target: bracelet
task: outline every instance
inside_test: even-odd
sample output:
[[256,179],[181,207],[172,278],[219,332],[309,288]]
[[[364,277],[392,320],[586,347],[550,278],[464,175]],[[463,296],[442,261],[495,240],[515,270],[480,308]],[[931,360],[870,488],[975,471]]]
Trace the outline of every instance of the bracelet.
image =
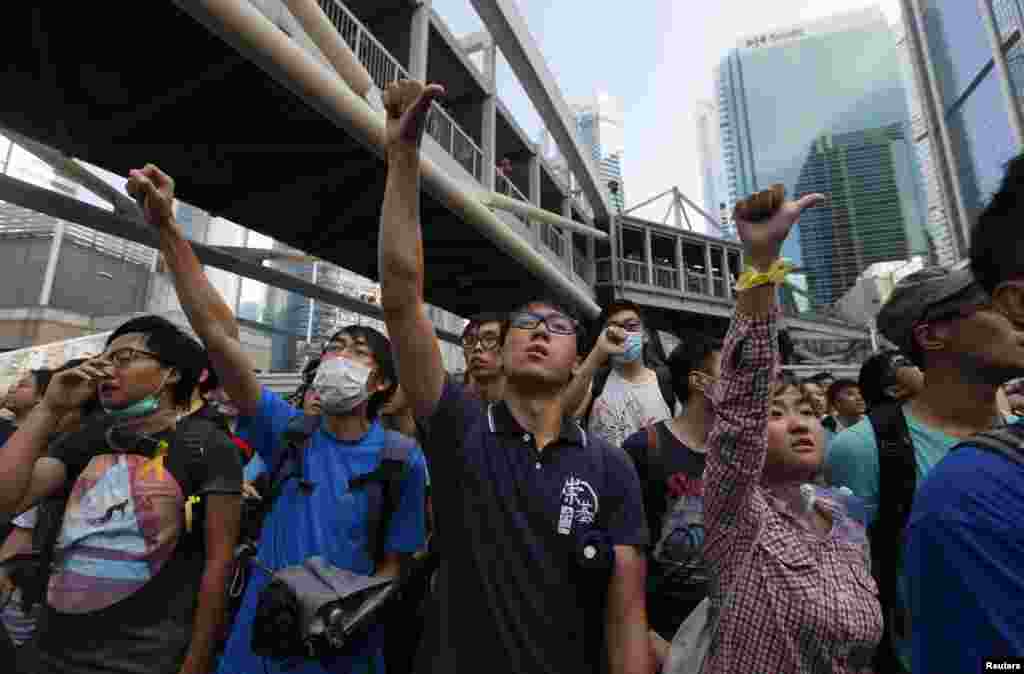
[[740,276],[735,286],[735,291],[744,291],[756,287],[764,285],[781,283],[794,267],[789,261],[782,259],[778,259],[769,267],[768,271],[760,272],[748,265],[745,270]]

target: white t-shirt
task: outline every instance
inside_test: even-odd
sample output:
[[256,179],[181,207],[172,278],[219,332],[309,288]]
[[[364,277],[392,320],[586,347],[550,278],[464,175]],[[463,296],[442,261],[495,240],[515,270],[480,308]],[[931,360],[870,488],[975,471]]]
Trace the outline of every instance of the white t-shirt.
[[590,432],[604,439],[614,446],[621,447],[626,438],[646,426],[671,417],[671,412],[661,393],[657,379],[652,373],[650,380],[642,383],[632,383],[623,378],[619,372],[613,368],[610,373],[601,395],[594,403],[589,426]]

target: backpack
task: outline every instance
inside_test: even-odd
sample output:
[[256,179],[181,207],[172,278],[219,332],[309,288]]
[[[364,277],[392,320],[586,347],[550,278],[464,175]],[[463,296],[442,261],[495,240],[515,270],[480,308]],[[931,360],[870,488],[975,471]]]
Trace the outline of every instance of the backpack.
[[[61,530],[70,489],[66,487],[63,493],[45,499],[38,504],[38,517],[36,526],[33,531],[33,553],[18,556],[19,577],[25,611],[30,609],[45,599],[50,574],[54,563],[56,543]],[[186,452],[185,468],[188,484],[201,485],[205,482],[205,469],[204,448],[215,435],[223,432],[216,424],[208,420],[190,415],[181,420],[174,433],[172,452]],[[204,525],[205,519],[205,498],[191,493],[185,498],[186,520],[185,533],[179,544],[200,553],[205,553]],[[155,451],[158,441],[144,436],[140,441],[151,441]]]
[[[671,373],[667,367],[662,365],[656,365],[652,368],[656,372],[658,386],[662,396],[668,407],[671,416],[675,414],[676,397],[672,385]],[[594,375],[590,402],[583,416],[584,427],[588,427],[594,405],[603,392],[611,372],[611,367],[603,366]]]

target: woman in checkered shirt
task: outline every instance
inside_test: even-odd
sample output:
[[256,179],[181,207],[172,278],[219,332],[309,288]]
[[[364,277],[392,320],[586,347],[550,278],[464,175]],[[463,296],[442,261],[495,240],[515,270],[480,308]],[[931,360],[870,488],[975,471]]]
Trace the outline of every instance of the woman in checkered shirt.
[[[844,505],[824,497],[808,502],[800,488],[813,479],[823,463],[823,431],[811,401],[795,381],[781,376],[777,348],[778,311],[775,284],[781,279],[773,278],[738,293],[736,312],[723,350],[722,373],[716,392],[716,420],[709,438],[705,483],[705,553],[711,576],[709,619],[718,623],[702,670],[706,673],[784,674],[802,672],[871,672],[872,655],[882,633],[882,620],[864,527],[847,516]],[[803,210],[823,202],[823,195],[808,195],[796,202],[784,202],[784,189],[779,185],[736,205],[737,228],[745,247],[746,262],[763,272],[778,261],[782,243]]]

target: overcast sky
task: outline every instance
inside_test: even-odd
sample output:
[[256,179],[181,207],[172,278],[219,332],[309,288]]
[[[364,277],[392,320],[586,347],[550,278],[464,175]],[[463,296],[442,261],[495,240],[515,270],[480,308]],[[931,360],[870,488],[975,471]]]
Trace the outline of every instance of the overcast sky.
[[[695,109],[697,100],[712,98],[712,69],[740,37],[777,27],[874,5],[881,6],[892,24],[900,24],[899,0],[676,0],[517,0],[520,11],[568,100],[587,98],[600,89],[622,99],[625,131],[624,181],[628,207],[675,185],[697,203],[701,203],[701,182],[697,166]],[[499,61],[499,94],[525,129],[536,140],[542,124],[506,63]],[[468,0],[433,0],[433,6],[457,36],[484,28]],[[643,214],[658,220],[664,215],[665,205]]]

